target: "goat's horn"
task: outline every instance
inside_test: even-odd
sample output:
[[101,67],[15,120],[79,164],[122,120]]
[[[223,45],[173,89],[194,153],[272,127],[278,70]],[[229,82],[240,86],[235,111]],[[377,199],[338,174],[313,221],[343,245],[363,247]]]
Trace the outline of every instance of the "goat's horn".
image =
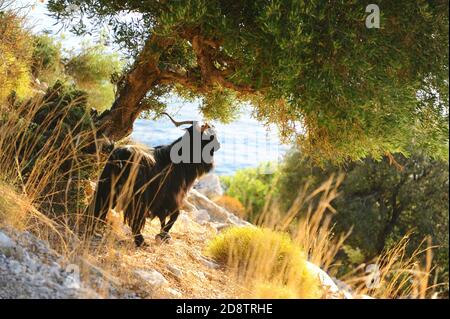
[[172,118],[168,113],[164,112],[160,114],[163,114],[169,117],[169,118],[176,127],[186,124],[189,124],[193,125],[194,123],[194,121],[177,121]]

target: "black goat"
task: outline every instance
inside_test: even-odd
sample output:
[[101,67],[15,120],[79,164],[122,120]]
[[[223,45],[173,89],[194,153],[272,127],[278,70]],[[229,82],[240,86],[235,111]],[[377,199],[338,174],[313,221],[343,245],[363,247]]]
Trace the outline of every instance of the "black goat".
[[207,124],[200,126],[195,122],[191,121],[178,122],[172,119],[168,114],[163,113],[168,116],[176,126],[191,124],[183,136],[170,144],[149,148],[134,145],[115,148],[112,152],[101,174],[90,209],[96,222],[104,222],[109,209],[116,208],[124,211],[124,222],[130,226],[137,246],[141,246],[145,242],[141,232],[145,225],[146,218],[158,217],[161,223],[161,232],[156,236],[164,241],[170,238],[169,231],[179,216],[179,209],[189,189],[198,177],[210,171],[213,167],[213,155],[220,147],[213,129]]

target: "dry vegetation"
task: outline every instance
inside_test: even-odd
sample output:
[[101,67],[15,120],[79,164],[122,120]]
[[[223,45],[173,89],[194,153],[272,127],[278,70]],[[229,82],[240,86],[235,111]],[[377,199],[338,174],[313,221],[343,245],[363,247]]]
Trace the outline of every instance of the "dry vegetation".
[[246,212],[245,208],[241,202],[237,199],[233,197],[225,195],[218,197],[214,199],[214,202],[218,205],[225,208],[226,209],[231,212],[243,219],[247,218],[246,217]]
[[[312,190],[306,185],[300,190],[295,204],[286,212],[282,212],[268,197],[265,212],[257,223],[261,228],[231,229],[217,236],[215,228],[195,223],[185,214],[174,226],[171,243],[161,245],[152,239],[159,229],[158,222],[147,223],[144,234],[149,244],[145,249],[135,249],[119,213],[111,213],[109,230],[101,241],[94,242],[85,238],[83,230],[83,214],[92,192],[91,185],[106,157],[99,152],[94,130],[83,115],[74,119],[72,111],[83,99],[77,98],[64,102],[53,95],[37,96],[26,102],[14,103],[5,99],[4,93],[14,89],[21,97],[28,88],[29,79],[23,76],[24,61],[14,60],[7,57],[6,61],[0,60],[0,204],[0,225],[30,231],[39,238],[48,241],[49,245],[63,256],[67,263],[75,263],[81,266],[84,280],[95,286],[90,275],[93,269],[105,279],[107,284],[94,287],[101,296],[108,297],[111,285],[125,296],[131,291],[144,298],[176,297],[197,298],[270,297],[275,298],[328,297],[305,267],[306,259],[333,275],[339,266],[333,262],[347,235],[333,233],[332,215],[337,213],[330,204],[336,196],[341,177],[331,178],[318,189]],[[379,287],[371,290],[366,284],[371,275],[366,273],[366,264],[341,279],[355,288],[356,295],[366,294],[381,298],[397,298],[404,297],[423,298],[431,296],[436,283],[429,277],[432,254],[431,248],[419,249],[414,256],[405,256],[407,237],[372,263],[379,265]],[[178,291],[179,295],[153,290],[135,275],[135,270],[155,269],[166,277],[170,287]],[[5,52],[15,50],[28,35],[19,33],[3,34],[10,42],[0,42],[0,49]],[[216,201],[242,217],[244,210],[240,203],[231,198],[221,198]],[[203,252],[222,263],[220,268],[211,268],[204,263]],[[181,270],[181,275],[174,275],[171,266]],[[96,152],[84,152],[91,146],[93,141]],[[3,68],[14,70],[14,74],[3,72]],[[423,266],[419,261],[421,256],[425,256]],[[7,82],[13,78],[18,79],[17,83]]]
[[[90,192],[89,178],[82,173],[88,167],[100,167],[104,158],[98,153],[85,157],[80,152],[92,131],[87,130],[77,135],[66,129],[64,120],[73,104],[69,103],[58,115],[51,112],[31,134],[32,121],[43,104],[47,103],[44,98],[36,98],[30,103],[21,104],[18,108],[2,107],[3,120],[0,130],[1,191],[0,210],[1,222],[25,230],[30,230],[40,238],[48,241],[50,246],[66,257],[67,261],[79,264],[87,275],[94,268],[111,284],[125,291],[133,291],[142,297],[185,297],[189,298],[244,297],[287,297],[291,298],[308,297],[326,297],[307,273],[303,265],[305,257],[333,275],[339,265],[334,265],[334,257],[341,247],[346,236],[333,234],[332,217],[336,213],[330,203],[338,195],[337,189],[342,177],[331,178],[318,189],[310,190],[307,185],[299,191],[299,196],[289,211],[283,213],[268,199],[266,211],[258,222],[263,228],[232,230],[214,238],[216,233],[213,228],[197,224],[187,217],[175,224],[172,244],[161,245],[152,240],[160,225],[156,221],[147,225],[144,235],[149,240],[149,247],[138,249],[134,248],[118,214],[112,213],[110,231],[103,241],[94,243],[84,239],[81,217],[85,207],[82,202]],[[364,265],[342,279],[354,287],[356,292],[382,298],[415,297],[429,297],[432,293],[432,279],[427,277],[430,271],[431,249],[419,250],[415,256],[405,256],[406,238],[395,247],[373,262],[379,266],[379,289],[368,289],[366,283],[369,277]],[[182,295],[168,295],[164,292],[151,290],[133,271],[143,269],[156,269],[168,279],[170,286]],[[223,268],[211,269],[202,263],[201,254],[206,251],[223,264]],[[42,134],[50,125],[54,125],[53,134],[42,143]],[[168,266],[174,266],[183,272],[180,278],[172,274]],[[109,287],[96,287],[102,296],[108,297]],[[426,255],[426,266],[421,266],[417,257],[422,254]],[[235,240],[225,240],[233,231]],[[286,256],[280,264],[279,254]],[[212,247],[204,245],[210,239]],[[80,198],[74,205],[73,198]]]

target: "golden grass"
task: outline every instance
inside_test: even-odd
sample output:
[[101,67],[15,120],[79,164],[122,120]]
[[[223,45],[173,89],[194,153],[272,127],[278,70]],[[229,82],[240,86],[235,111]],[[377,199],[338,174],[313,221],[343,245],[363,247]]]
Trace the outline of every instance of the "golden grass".
[[[322,295],[318,280],[310,274],[306,266],[306,256],[299,247],[291,239],[288,234],[271,230],[266,228],[246,227],[234,227],[226,230],[213,239],[207,247],[206,254],[218,262],[226,265],[235,271],[237,279],[253,292],[251,297],[278,297],[285,294],[299,298],[317,298]],[[277,287],[271,296],[269,287]]]
[[[158,298],[167,296],[165,291],[154,291],[134,274],[134,269],[156,269],[168,279],[170,286],[187,298],[208,298],[231,297],[290,298],[323,297],[315,279],[310,276],[303,264],[307,259],[333,275],[338,268],[335,257],[348,234],[334,234],[332,218],[336,213],[331,204],[338,195],[338,188],[343,176],[332,177],[319,188],[312,191],[307,184],[299,190],[297,199],[287,212],[280,210],[276,202],[268,197],[264,212],[257,223],[260,228],[229,229],[214,239],[215,230],[192,222],[187,224],[178,220],[172,232],[173,242],[168,245],[160,245],[152,238],[159,230],[158,222],[148,224],[143,234],[151,247],[137,250],[124,230],[120,213],[110,213],[108,228],[102,240],[96,243],[86,239],[81,228],[85,206],[81,200],[87,194],[92,195],[91,182],[85,172],[87,167],[101,168],[106,157],[98,152],[87,157],[80,152],[95,135],[95,129],[78,132],[65,130],[64,120],[77,101],[73,101],[66,107],[49,113],[37,127],[32,120],[46,101],[40,96],[29,102],[18,106],[0,105],[0,216],[2,223],[31,231],[39,238],[45,240],[69,262],[79,265],[84,280],[91,282],[93,269],[105,279],[104,284],[95,287],[103,297],[109,297],[111,285],[122,291],[132,290],[142,297]],[[406,239],[372,262],[379,267],[379,288],[368,288],[366,266],[362,265],[341,279],[353,287],[357,294],[365,294],[380,298],[397,298],[404,297],[425,298],[432,295],[435,285],[430,285],[431,248],[420,249],[412,256],[406,256]],[[210,269],[202,263],[199,256],[205,249],[205,243],[212,239],[209,253],[227,266],[223,269]],[[176,278],[168,271],[169,266],[176,266],[184,272],[182,278]],[[42,140],[42,135],[52,126],[51,134]],[[126,197],[132,189],[128,187],[124,192]],[[132,172],[129,184],[136,176]],[[425,264],[418,262],[423,255]],[[76,123],[75,128],[82,124]]]

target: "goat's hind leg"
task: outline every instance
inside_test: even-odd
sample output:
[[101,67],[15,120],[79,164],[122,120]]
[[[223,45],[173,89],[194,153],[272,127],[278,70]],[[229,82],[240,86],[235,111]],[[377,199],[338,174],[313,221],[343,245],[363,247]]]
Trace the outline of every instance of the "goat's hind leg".
[[161,225],[161,232],[157,235],[156,236],[156,240],[161,240],[159,241],[165,242],[169,241],[172,237],[168,234],[173,225],[176,221],[179,215],[179,210],[177,210],[171,214],[170,215],[169,220],[166,225],[165,221],[165,217],[164,219],[160,217]]

